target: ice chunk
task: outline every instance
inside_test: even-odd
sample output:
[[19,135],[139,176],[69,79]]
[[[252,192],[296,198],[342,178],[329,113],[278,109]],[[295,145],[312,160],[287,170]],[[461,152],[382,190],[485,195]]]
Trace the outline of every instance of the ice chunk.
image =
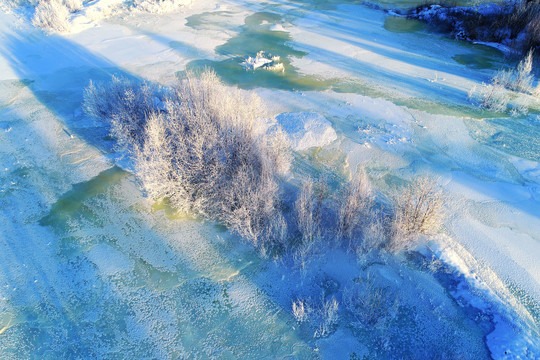
[[258,53],[257,53],[256,57],[252,58],[251,56],[245,59],[246,60],[240,64],[246,69],[249,70],[253,70],[261,67],[272,62],[272,60],[265,57],[263,52],[262,51]]
[[270,71],[284,72],[284,67],[283,63],[274,63],[276,64],[266,66],[266,69]]
[[283,24],[275,24],[270,27],[271,32],[272,31],[280,31],[284,32],[286,31],[282,25]]
[[330,122],[319,113],[308,113],[298,112],[294,113],[290,113],[283,113],[277,116],[276,118],[280,125],[290,138],[291,146],[294,150],[299,151],[314,147],[321,147],[329,144],[338,137]]
[[273,71],[284,71],[284,65],[278,62],[281,58],[278,56],[273,56],[270,54],[266,55],[264,51],[259,51],[254,58],[250,56],[245,59],[240,65],[247,70],[254,70],[260,68],[262,68]]

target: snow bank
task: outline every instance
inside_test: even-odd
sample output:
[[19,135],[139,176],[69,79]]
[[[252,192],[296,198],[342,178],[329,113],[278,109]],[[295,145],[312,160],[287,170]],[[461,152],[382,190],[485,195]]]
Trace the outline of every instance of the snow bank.
[[[28,3],[31,7],[17,10],[27,18],[31,18],[33,13],[35,13],[32,20],[35,26],[42,28],[48,31],[59,32],[76,33],[95,26],[102,20],[116,14],[126,14],[134,12],[141,12],[161,14],[170,13],[176,11],[181,8],[192,4],[192,0],[136,0],[132,1],[124,0],[97,0],[75,3],[58,0],[52,3],[47,1],[43,1],[34,3]],[[0,1],[0,9],[10,12],[18,6],[23,7],[27,5],[8,3],[6,4]]]
[[302,113],[304,112],[294,113],[283,113],[277,116],[276,119],[290,138],[291,146],[295,151],[299,151],[314,147],[321,147],[329,144],[337,139],[337,135],[330,122],[320,114],[316,113]]
[[509,323],[498,315],[494,315],[494,319],[495,327],[494,331],[486,336],[486,343],[491,353],[492,358],[504,360],[513,359],[536,359],[538,348],[531,342],[531,338],[520,336],[514,324]]
[[[500,4],[489,3],[471,7],[431,5],[422,6],[409,12],[408,16],[435,26],[444,32],[448,32],[455,38],[494,47],[507,54],[518,53],[522,50],[527,50],[524,40],[529,27],[528,23],[533,24],[532,18],[525,19],[524,14],[528,12],[535,12],[533,8],[527,8],[517,2]],[[514,18],[524,18],[520,23],[514,22]]]
[[100,20],[105,17],[110,15],[118,8],[123,5],[123,0],[97,0],[97,1],[87,4],[83,10],[73,16],[72,21],[77,23],[82,22],[80,19],[94,20],[95,21]]
[[[457,270],[457,274],[463,274],[456,280],[459,284],[449,293],[458,303],[466,304],[478,310],[480,314],[487,314],[492,317],[492,329],[486,336],[485,342],[493,359],[534,359],[540,349],[534,340],[537,335],[531,330],[534,320],[526,309],[509,292],[504,282],[490,269],[482,265],[465,249],[448,237],[444,239],[445,245],[442,247],[432,243],[431,248],[438,259]],[[470,291],[472,286],[474,291]]]
[[135,9],[146,12],[153,13],[159,13],[159,14],[172,12],[183,6],[191,5],[192,1],[190,0],[140,0],[135,3]]
[[123,11],[155,13],[160,14],[173,12],[184,6],[189,6],[192,2],[191,0],[139,0],[131,2],[123,0],[97,0],[87,4],[83,10],[72,15],[70,32],[79,32],[89,27],[95,26],[96,22],[112,15]]

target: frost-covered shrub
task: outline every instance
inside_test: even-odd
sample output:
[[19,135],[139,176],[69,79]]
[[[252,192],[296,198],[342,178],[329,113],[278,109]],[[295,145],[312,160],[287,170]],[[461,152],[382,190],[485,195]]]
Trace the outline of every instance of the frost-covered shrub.
[[328,337],[336,329],[339,319],[339,303],[334,296],[328,299],[321,295],[320,304],[310,302],[312,301],[298,299],[298,300],[292,302],[292,314],[298,323],[305,323],[314,330],[314,338]]
[[366,225],[369,214],[373,205],[373,199],[371,186],[365,170],[363,168],[345,185],[337,200],[339,205],[338,213],[337,238],[349,240],[349,247],[353,246],[352,241],[355,236],[359,236],[358,231],[361,227]]
[[36,6],[34,15],[32,22],[34,26],[49,30],[61,31],[67,31],[69,28],[69,22],[68,18],[70,13],[68,9],[62,0],[52,0],[48,1],[40,1],[38,5]]
[[[128,123],[123,127],[121,118],[111,118],[112,126],[111,133],[117,138],[119,143],[124,145],[128,151],[133,152],[135,171],[147,194],[152,199],[167,199],[176,207],[183,201],[189,201],[188,195],[181,185],[184,179],[175,169],[174,159],[175,145],[171,143],[172,139],[168,133],[168,118],[158,113],[150,112],[144,128],[133,130],[133,124]],[[142,117],[141,121],[146,120]]]
[[303,184],[299,195],[295,203],[295,213],[296,225],[301,237],[300,241],[294,255],[296,263],[303,269],[304,269],[315,245],[315,241],[320,235],[320,219],[314,215],[315,207],[315,203],[313,191],[313,181],[308,181]]
[[302,238],[302,243],[312,243],[320,236],[321,232],[320,226],[321,220],[320,216],[321,204],[321,199],[315,197],[313,181],[309,180],[303,184],[298,198],[295,203],[295,213],[297,226]]
[[62,0],[62,1],[66,7],[67,7],[68,11],[72,13],[80,10],[83,9],[83,0]]
[[226,87],[212,71],[206,71],[198,76],[188,72],[186,79],[173,89],[164,89],[115,78],[110,84],[103,86],[90,85],[86,92],[84,106],[89,114],[111,121],[111,133],[132,157],[136,174],[150,197],[157,200],[167,198],[173,207],[182,212],[188,212],[223,222],[234,232],[262,247],[282,240],[286,233],[286,224],[278,208],[279,176],[289,169],[289,154],[283,134],[277,126],[268,131],[261,123],[262,110],[260,99],[254,95],[248,97],[239,90]]
[[267,225],[264,229],[260,243],[262,246],[260,247],[261,255],[265,256],[272,255],[276,257],[280,256],[289,246],[289,235],[287,222],[282,212],[277,209],[269,220]]
[[86,113],[91,116],[111,124],[111,135],[116,138],[121,149],[130,151],[140,146],[143,140],[147,115],[158,113],[163,108],[161,99],[165,97],[166,90],[157,86],[114,76],[108,84],[96,84],[91,82],[84,92],[84,100],[83,107]]
[[187,201],[174,201],[178,208],[221,220],[237,233],[255,242],[271,239],[262,239],[269,229],[275,227],[274,219],[278,216],[278,176],[288,170],[289,158],[283,133],[277,127],[269,134],[260,124],[260,119],[264,114],[261,110],[260,99],[254,95],[247,97],[238,90],[225,87],[213,72],[205,72],[198,78],[189,73],[187,79],[175,90],[172,100],[167,102],[171,141],[174,145],[176,173],[182,177],[181,192],[188,194]]
[[326,337],[332,333],[335,329],[338,323],[339,317],[338,311],[339,309],[339,303],[333,295],[332,298],[328,300],[322,299],[321,306],[319,310],[320,321],[319,326],[314,333],[314,337],[318,338],[322,337]]
[[368,276],[366,280],[361,280],[355,283],[350,287],[344,289],[343,296],[343,302],[345,306],[358,325],[365,326],[374,326],[383,318],[388,314],[389,302],[391,298],[389,292],[386,288],[378,287],[374,284],[373,280]]
[[69,14],[81,10],[83,7],[83,0],[40,0],[35,7],[34,15],[32,21],[33,25],[40,28],[48,30],[60,31],[60,32],[69,30]]
[[293,301],[292,304],[292,313],[297,322],[301,323],[305,322],[308,318],[309,308],[307,302],[304,300],[298,299],[297,301]]
[[499,85],[507,89],[521,93],[532,94],[534,93],[535,89],[533,85],[534,79],[534,75],[531,73],[533,65],[533,51],[531,50],[523,60],[519,62],[516,70],[501,70],[493,77],[491,82],[495,86]]
[[388,216],[384,215],[381,211],[372,209],[369,215],[369,220],[364,225],[362,233],[362,241],[361,245],[355,248],[357,255],[362,255],[371,251],[383,248],[388,239],[388,222],[389,224]]
[[321,223],[322,219],[323,203],[327,195],[327,187],[325,181],[321,179],[315,185],[310,179],[303,184],[299,195],[295,203],[294,210],[296,225],[300,235],[300,242],[295,252],[295,261],[303,268],[305,267],[309,258],[313,253],[322,235]]
[[426,177],[414,179],[412,183],[397,196],[394,205],[394,213],[391,224],[390,235],[389,241],[387,247],[390,251],[397,252],[409,249],[421,235],[432,235],[439,231],[442,225],[444,219],[443,202],[443,193],[435,181]]
[[512,84],[511,82],[509,88],[515,91],[532,94],[534,90],[533,86],[534,76],[531,72],[533,67],[533,50],[530,50],[526,57],[519,63],[516,71],[514,77]]
[[540,98],[540,81],[536,84],[538,85],[534,88],[533,95],[534,96],[538,98]]
[[191,2],[191,0],[135,0],[134,3],[134,7],[138,10],[153,13],[165,13],[173,11],[184,5],[189,5]]
[[469,93],[469,98],[481,108],[489,111],[498,112],[504,112],[508,109],[508,105],[510,101],[510,97],[507,90],[502,85],[498,84],[493,85],[491,84],[486,84],[482,83],[479,87],[473,87]]
[[510,94],[515,98],[519,98],[521,94],[525,94],[538,97],[540,93],[540,83],[535,88],[534,83],[535,79],[532,73],[533,65],[533,51],[531,50],[524,59],[520,61],[516,69],[498,71],[492,79],[490,84],[483,84],[479,87],[475,87],[469,92],[469,96],[480,107],[490,111],[501,112],[505,112],[510,109],[510,115],[515,116],[528,113],[527,106],[523,103],[516,105],[515,104],[509,105],[511,99]]

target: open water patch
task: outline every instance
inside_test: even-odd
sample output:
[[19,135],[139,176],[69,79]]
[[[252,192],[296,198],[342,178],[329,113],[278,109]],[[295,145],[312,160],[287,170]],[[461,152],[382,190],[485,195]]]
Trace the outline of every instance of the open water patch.
[[52,207],[49,213],[40,220],[39,224],[43,226],[53,226],[65,224],[68,219],[76,213],[85,207],[85,201],[104,192],[110,186],[117,183],[127,175],[127,172],[116,166],[102,172],[88,181],[75,184],[72,189],[62,196]]
[[[336,84],[338,80],[323,80],[313,76],[301,75],[291,63],[291,58],[303,58],[308,52],[297,50],[289,43],[293,40],[290,35],[283,27],[284,20],[280,15],[270,12],[257,12],[247,17],[238,35],[228,40],[225,44],[218,46],[215,50],[217,54],[228,57],[224,60],[216,61],[203,59],[190,62],[186,67],[189,70],[201,70],[205,68],[212,68],[227,84],[240,86],[240,88],[249,89],[257,87],[273,88],[287,90],[325,90]],[[263,69],[246,70],[241,64],[250,56],[256,56],[261,50],[278,57],[283,65],[283,71],[274,71]],[[180,77],[184,74],[180,73]]]
[[413,33],[425,30],[427,25],[421,22],[421,21],[404,17],[394,16],[390,16],[385,19],[384,26],[383,24],[385,30],[395,33]]

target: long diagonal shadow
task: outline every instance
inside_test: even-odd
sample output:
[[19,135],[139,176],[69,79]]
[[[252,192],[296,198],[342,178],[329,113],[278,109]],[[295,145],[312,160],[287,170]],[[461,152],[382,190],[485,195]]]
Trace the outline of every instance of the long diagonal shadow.
[[[173,248],[170,240],[142,219],[132,223],[129,219],[138,217],[136,213],[130,214],[129,204],[125,204],[123,195],[119,197],[120,204],[113,206],[118,215],[103,211],[99,206],[91,209],[96,215],[95,219],[81,219],[81,212],[89,208],[88,201],[102,193],[103,187],[92,185],[102,177],[113,177],[114,170],[110,169],[93,179],[75,186],[52,206],[49,214],[42,218],[40,225],[52,227],[53,233],[47,240],[58,244],[67,241],[77,242],[78,236],[90,239],[90,244],[74,244],[75,253],[68,252],[60,256],[53,252],[45,254],[36,251],[30,256],[24,254],[24,248],[16,247],[13,241],[29,238],[38,242],[42,240],[32,229],[40,229],[37,223],[16,225],[6,231],[20,235],[23,239],[9,239],[6,243],[10,253],[14,253],[13,264],[23,264],[26,260],[35,263],[33,267],[43,287],[37,295],[38,307],[50,302],[62,318],[70,319],[67,330],[62,328],[66,324],[59,324],[61,330],[70,331],[70,337],[59,344],[65,347],[70,340],[74,356],[86,357],[93,354],[92,347],[109,346],[100,341],[91,345],[86,335],[90,331],[102,331],[104,326],[102,317],[97,317],[99,324],[84,322],[84,326],[74,319],[79,313],[73,311],[62,296],[84,283],[97,286],[98,290],[92,290],[99,304],[84,301],[74,305],[85,314],[95,308],[106,308],[110,303],[121,304],[117,310],[144,318],[135,318],[135,322],[150,323],[153,312],[146,313],[147,309],[156,308],[156,313],[174,317],[175,311],[183,315],[174,321],[196,328],[198,320],[210,321],[212,326],[224,334],[228,324],[234,324],[236,331],[253,337],[253,341],[259,341],[264,332],[250,330],[248,324],[269,321],[263,317],[265,311],[279,308],[268,296],[264,296],[265,301],[258,306],[262,311],[245,315],[241,312],[217,323],[201,317],[205,313],[194,306],[205,304],[193,301],[194,308],[186,310],[182,300],[187,301],[192,294],[182,293],[183,288],[198,287],[198,280],[174,285],[176,290],[167,296],[160,290],[155,292],[151,286],[141,286],[137,281],[134,288],[115,288],[115,282],[107,280],[106,275],[95,269],[84,255],[93,247],[103,245],[114,248],[120,242],[124,244],[119,250],[139,264],[147,259],[138,259],[139,254],[129,251],[133,246],[147,247],[148,257],[173,256],[176,262],[171,271],[180,277],[179,273],[195,272],[195,279],[212,278],[211,285],[220,289],[231,280],[231,286],[239,286],[234,273],[235,263],[229,254],[218,251],[210,239],[202,239],[205,243],[195,244],[190,240],[186,245]],[[58,36],[42,37],[22,34],[8,35],[0,50],[20,79],[25,79],[35,97],[64,123],[67,131],[79,136],[82,140],[104,152],[110,151],[113,142],[107,140],[108,128],[106,124],[90,124],[79,111],[82,98],[82,90],[90,80],[109,80],[111,74],[134,79],[138,77],[120,69],[108,60],[93,54],[84,48]],[[82,261],[90,267],[74,269],[75,273],[63,275],[59,262]],[[125,326],[126,319],[120,314],[110,321],[122,320],[117,324],[111,324],[114,334],[107,334],[120,343],[123,330],[114,328]],[[102,222],[110,221],[112,231],[105,235],[88,225],[93,221],[100,227]],[[249,286],[249,294],[259,294],[260,288],[247,276],[243,277],[241,286]],[[213,269],[201,268],[197,255],[202,247],[206,247],[205,260]],[[151,339],[155,334],[151,326],[143,327],[138,334]],[[181,334],[177,327],[173,341],[181,341],[191,338],[191,334]],[[282,316],[274,321],[284,331],[288,328]],[[105,286],[112,296],[99,292],[100,286]],[[40,268],[39,262],[47,262],[51,268],[44,269]],[[226,341],[233,347],[236,337],[227,337]],[[139,236],[138,244],[132,244],[131,236]],[[3,273],[10,274],[10,270],[0,263]],[[48,345],[36,340],[33,345],[39,347]],[[229,275],[224,280],[219,277],[219,271]],[[38,328],[43,325],[36,320],[31,325]],[[74,283],[66,285],[62,282],[67,278]],[[298,338],[292,346],[297,346],[303,341]],[[153,345],[157,348],[162,345],[159,339]],[[10,200],[15,206],[18,201],[16,197]],[[200,351],[198,344],[193,343],[195,351]],[[152,284],[153,278],[142,279]],[[89,193],[82,197],[80,190]],[[152,296],[152,301],[146,299],[146,295]],[[164,334],[163,341],[170,341]],[[136,297],[124,299],[132,294]],[[154,255],[152,249],[160,255]],[[183,335],[186,339],[178,340]],[[104,338],[104,343],[111,341]]]
[[90,80],[101,81],[108,81],[112,75],[134,79],[139,78],[121,69],[105,58],[96,55],[79,45],[57,35],[41,36],[34,34],[19,34],[17,35],[7,35],[0,46],[0,51],[7,60],[19,78],[25,80],[38,100],[61,119],[69,132],[78,136],[88,143],[102,151],[109,152],[112,144],[107,137],[109,129],[107,124],[101,123],[90,123],[84,119],[84,114],[79,110],[83,99],[83,89],[88,85]]

